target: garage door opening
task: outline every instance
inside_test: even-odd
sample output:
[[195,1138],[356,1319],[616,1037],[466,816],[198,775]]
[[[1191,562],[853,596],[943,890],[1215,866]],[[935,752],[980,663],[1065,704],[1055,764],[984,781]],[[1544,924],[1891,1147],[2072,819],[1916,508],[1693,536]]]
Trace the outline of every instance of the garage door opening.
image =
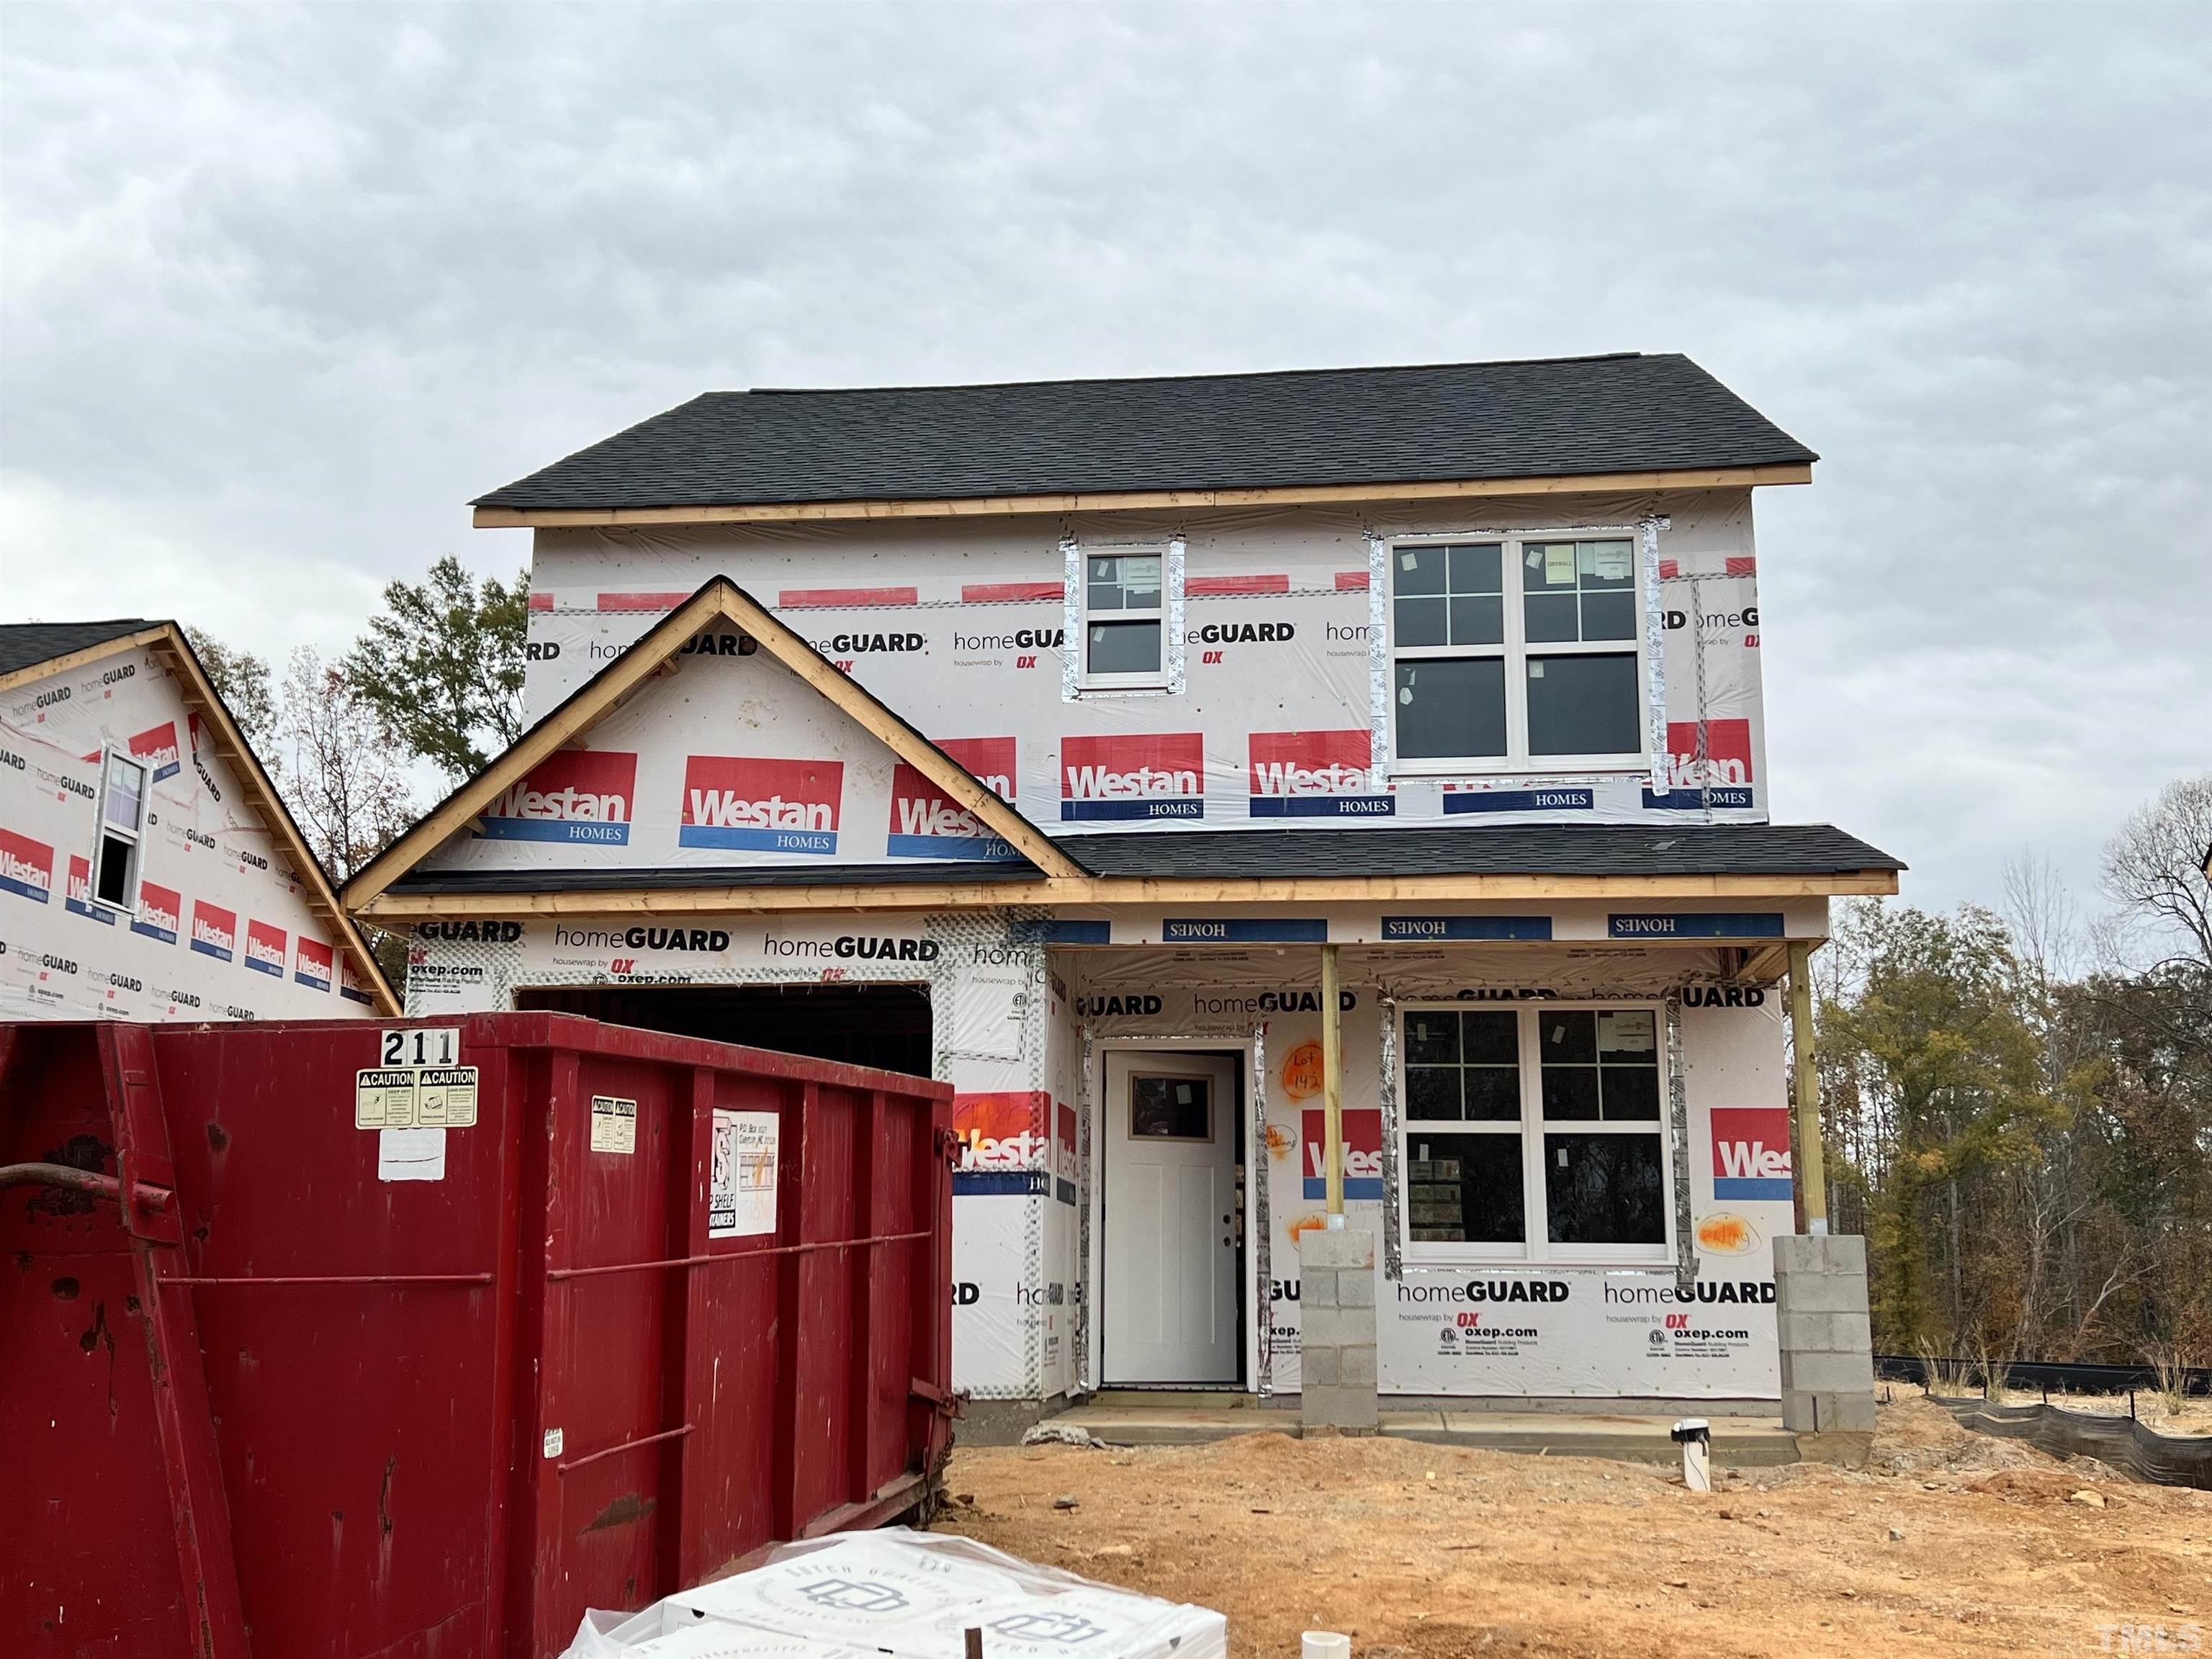
[[521,988],[515,993],[516,1008],[569,1012],[617,1024],[704,1038],[920,1075],[932,1075],[933,1039],[929,992],[927,985],[837,985],[698,987],[576,987]]

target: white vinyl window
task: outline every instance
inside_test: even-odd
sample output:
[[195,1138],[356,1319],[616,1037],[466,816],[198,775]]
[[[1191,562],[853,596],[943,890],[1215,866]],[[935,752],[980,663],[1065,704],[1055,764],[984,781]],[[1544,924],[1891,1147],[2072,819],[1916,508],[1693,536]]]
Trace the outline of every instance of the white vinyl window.
[[1571,1006],[1548,1003],[1504,1008],[1461,1004],[1401,1010],[1400,1193],[1404,1244],[1413,1258],[1441,1260],[1665,1261],[1669,1256],[1672,1212],[1658,1009],[1646,1006]]
[[1084,557],[1080,600],[1082,623],[1081,664],[1083,684],[1086,689],[1158,689],[1166,685],[1169,676],[1169,599],[1165,582],[1166,557],[1160,550],[1087,553]]
[[1632,769],[1648,763],[1638,554],[1634,537],[1626,533],[1397,543],[1390,550],[1391,702],[1396,770],[1411,773]]
[[98,827],[92,863],[92,898],[100,904],[128,915],[136,912],[140,872],[141,842],[146,818],[148,775],[145,766],[111,750],[104,756]]

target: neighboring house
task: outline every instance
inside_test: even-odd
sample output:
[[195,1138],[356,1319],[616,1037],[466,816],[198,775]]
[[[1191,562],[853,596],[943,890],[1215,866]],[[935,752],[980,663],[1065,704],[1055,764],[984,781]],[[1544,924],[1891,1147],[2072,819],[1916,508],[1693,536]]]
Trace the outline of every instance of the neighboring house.
[[1380,1379],[1385,1394],[1771,1398],[1778,1389],[1769,1237],[1794,1224],[1781,975],[1826,933],[1829,896],[1894,892],[1899,863],[1834,829],[1770,822],[1752,499],[1757,486],[1808,483],[1814,456],[1681,356],[1624,357],[1195,379],[703,396],[480,500],[479,525],[533,526],[527,735],[353,882],[355,913],[412,934],[410,1013],[539,1006],[933,1073],[957,1085],[955,1380],[1015,1413],[1111,1383],[1295,1391],[1300,1383],[1298,1239],[1329,1205],[1328,1082],[1342,1091],[1341,1189],[1350,1224],[1380,1234]]
[[0,626],[0,1020],[111,1018],[188,1021],[323,1018],[398,1013],[398,1002],[251,750],[174,623],[134,620]]

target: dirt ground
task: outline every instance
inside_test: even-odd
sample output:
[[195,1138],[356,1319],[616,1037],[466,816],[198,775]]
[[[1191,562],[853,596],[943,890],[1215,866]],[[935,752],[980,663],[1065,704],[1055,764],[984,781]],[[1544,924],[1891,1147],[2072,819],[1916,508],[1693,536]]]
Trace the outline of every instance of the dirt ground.
[[[1804,1465],[1721,1476],[1713,1493],[1692,1494],[1658,1466],[1450,1449],[1392,1440],[1244,1436],[1202,1447],[958,1449],[949,1469],[950,1512],[937,1523],[1024,1557],[1144,1592],[1226,1612],[1237,1659],[1291,1659],[1309,1627],[1351,1632],[1356,1659],[1455,1659],[1455,1656],[1781,1656],[2017,1655],[2212,1650],[2212,1493],[2146,1486],[2087,1461],[2061,1463],[2021,1443],[1972,1435],[1917,1397],[1883,1407],[1872,1465],[1862,1473]],[[2142,1626],[2137,1647],[2102,1625]],[[2152,1648],[2151,1630],[2162,1626],[2173,1650]]]

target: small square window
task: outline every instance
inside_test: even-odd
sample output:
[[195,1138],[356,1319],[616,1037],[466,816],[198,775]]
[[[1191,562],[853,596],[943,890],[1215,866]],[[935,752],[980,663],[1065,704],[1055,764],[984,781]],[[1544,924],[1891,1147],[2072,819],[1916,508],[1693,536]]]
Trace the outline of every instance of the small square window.
[[1200,1077],[1133,1075],[1129,1079],[1132,1138],[1202,1141],[1212,1139],[1209,1079]]

